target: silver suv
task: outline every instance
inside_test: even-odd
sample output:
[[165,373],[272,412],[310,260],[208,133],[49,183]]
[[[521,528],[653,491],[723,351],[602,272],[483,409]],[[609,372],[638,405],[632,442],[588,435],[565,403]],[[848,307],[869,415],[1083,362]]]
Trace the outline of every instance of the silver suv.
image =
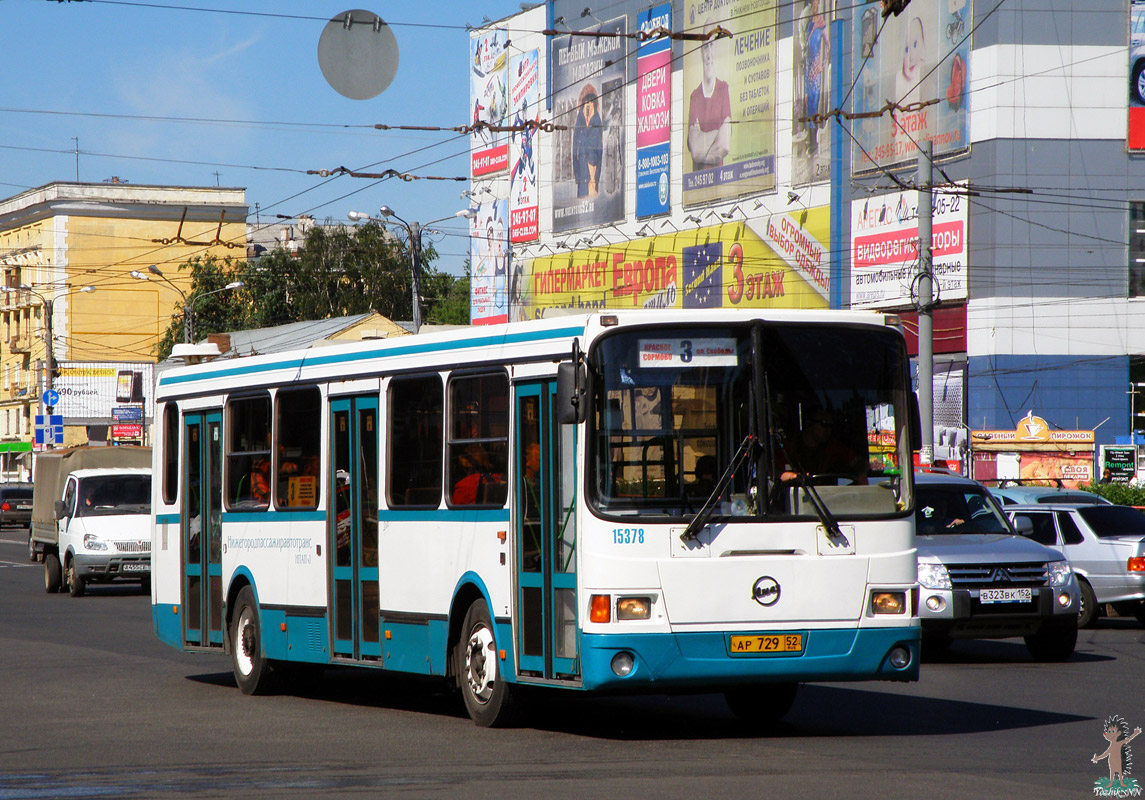
[[947,646],[952,639],[1023,637],[1029,652],[1040,661],[1068,660],[1076,644],[1079,607],[1079,584],[1062,554],[1017,534],[998,504],[980,483],[949,473],[920,472],[916,474],[916,539],[920,593],[919,611],[924,647],[932,651]]

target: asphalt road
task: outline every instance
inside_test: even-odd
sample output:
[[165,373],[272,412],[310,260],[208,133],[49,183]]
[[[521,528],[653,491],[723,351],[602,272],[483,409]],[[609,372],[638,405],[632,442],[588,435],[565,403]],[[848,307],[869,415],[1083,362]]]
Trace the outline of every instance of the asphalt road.
[[[529,726],[508,730],[477,729],[466,717],[458,701],[439,684],[358,670],[328,670],[322,684],[309,696],[246,697],[236,689],[227,657],[183,654],[160,644],[152,633],[149,599],[134,588],[91,587],[86,598],[44,594],[41,566],[27,563],[23,532],[0,531],[0,800],[57,797],[312,797],[623,798],[807,797],[812,798],[1092,798],[1095,781],[1107,777],[1107,767],[1090,759],[1104,750],[1103,719],[1116,713],[1145,728],[1142,658],[1145,632],[1134,620],[1102,620],[1097,629],[1084,631],[1072,661],[1048,665],[1032,662],[1020,640],[956,643],[941,660],[924,662],[921,681],[914,684],[805,685],[785,723],[763,737],[736,723],[719,696],[612,698],[563,694],[539,699]],[[1138,763],[1145,786],[1145,737]]]

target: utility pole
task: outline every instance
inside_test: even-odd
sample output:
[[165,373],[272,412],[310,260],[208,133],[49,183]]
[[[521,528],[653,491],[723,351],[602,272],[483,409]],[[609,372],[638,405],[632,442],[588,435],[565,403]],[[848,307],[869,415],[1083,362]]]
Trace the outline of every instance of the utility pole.
[[932,226],[933,207],[932,198],[932,144],[929,139],[918,143],[918,207],[917,211],[919,244],[918,291],[918,393],[922,444],[920,454],[920,463],[926,467],[933,462],[934,437],[933,412],[933,317]]
[[419,332],[421,325],[420,292],[421,258],[422,243],[421,238],[422,229],[420,224],[416,221],[409,224],[409,231],[412,262],[412,321],[415,334]]

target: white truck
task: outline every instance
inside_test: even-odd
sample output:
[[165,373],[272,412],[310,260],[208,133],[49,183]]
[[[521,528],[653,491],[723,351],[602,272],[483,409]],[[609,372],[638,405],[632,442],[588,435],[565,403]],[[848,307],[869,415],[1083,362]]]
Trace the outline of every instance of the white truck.
[[146,589],[150,584],[150,546],[151,448],[85,446],[41,453],[36,458],[30,543],[30,551],[44,563],[46,592],[56,593],[66,585],[73,597],[83,596],[88,582],[137,581]]

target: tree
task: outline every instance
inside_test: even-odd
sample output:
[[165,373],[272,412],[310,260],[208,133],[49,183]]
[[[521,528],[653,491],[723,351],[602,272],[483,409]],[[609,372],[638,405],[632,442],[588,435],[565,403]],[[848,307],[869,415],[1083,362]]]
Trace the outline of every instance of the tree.
[[[310,229],[296,256],[280,248],[252,261],[195,257],[178,267],[191,273],[191,288],[187,295],[193,304],[194,333],[197,340],[211,333],[260,328],[300,321],[376,312],[396,321],[412,318],[411,263],[405,246],[378,223],[370,222],[354,227],[317,227]],[[441,324],[468,324],[469,277],[457,278],[432,268],[437,255],[432,245],[422,250],[422,300],[426,321]],[[178,307],[157,348],[160,360],[168,357],[174,344],[183,341],[183,310]],[[234,281],[243,281],[243,289],[203,296]]]

